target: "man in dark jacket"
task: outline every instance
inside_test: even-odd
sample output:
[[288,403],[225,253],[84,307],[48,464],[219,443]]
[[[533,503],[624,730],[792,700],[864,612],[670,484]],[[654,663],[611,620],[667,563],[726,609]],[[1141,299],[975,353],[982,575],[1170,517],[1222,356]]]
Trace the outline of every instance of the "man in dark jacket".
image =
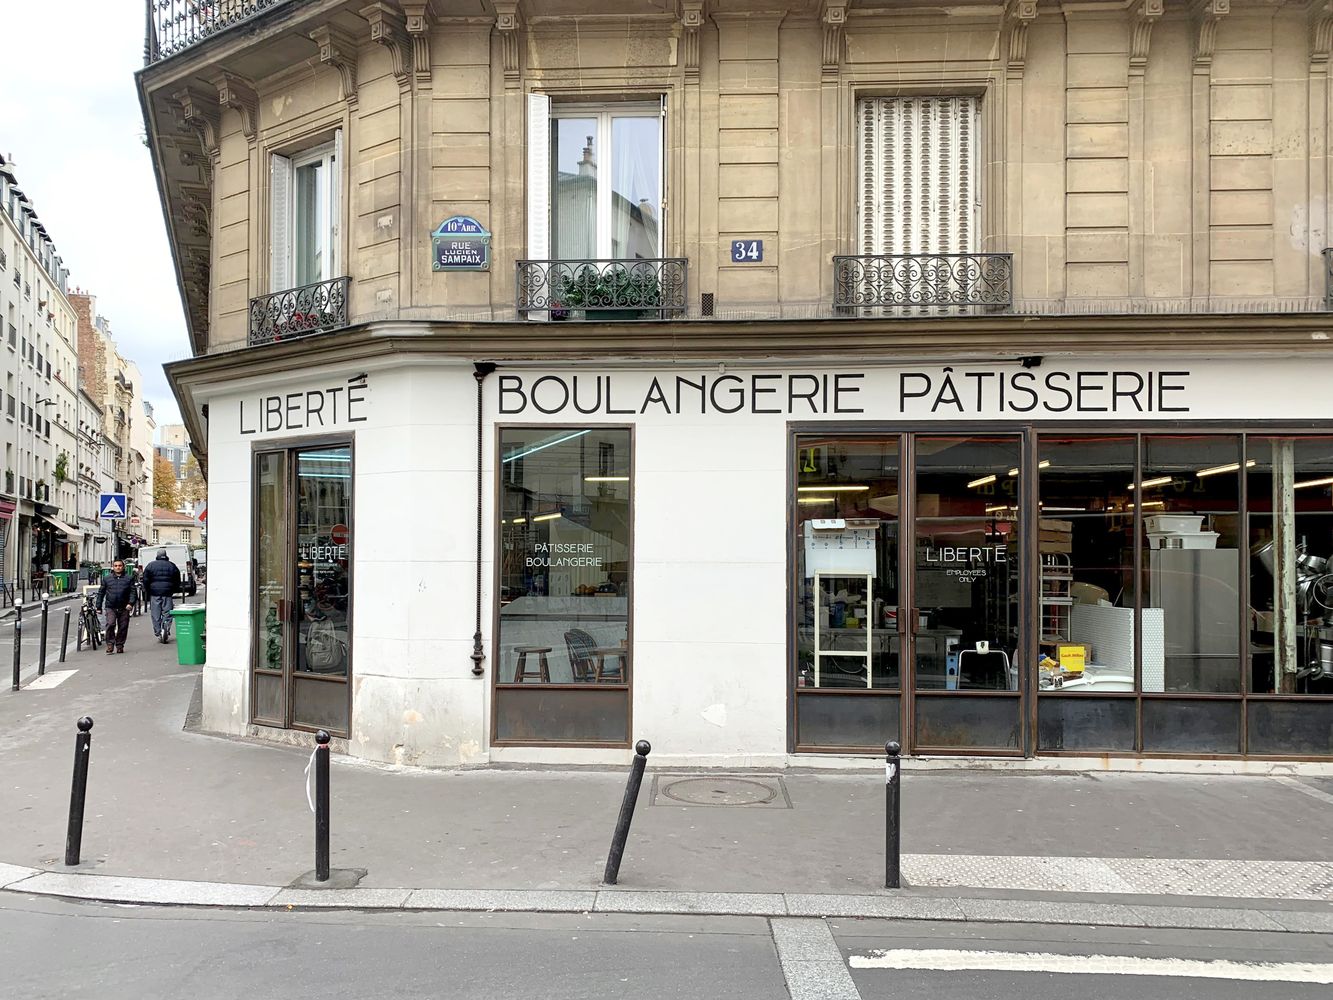
[[124,653],[124,645],[128,630],[130,607],[133,595],[133,578],[126,573],[124,561],[118,559],[113,562],[112,572],[104,577],[96,598],[96,607],[99,612],[105,607],[106,654]]
[[163,644],[170,640],[170,612],[173,606],[173,596],[181,587],[181,572],[169,558],[165,548],[160,548],[156,558],[143,569],[142,580],[149,599],[154,634]]

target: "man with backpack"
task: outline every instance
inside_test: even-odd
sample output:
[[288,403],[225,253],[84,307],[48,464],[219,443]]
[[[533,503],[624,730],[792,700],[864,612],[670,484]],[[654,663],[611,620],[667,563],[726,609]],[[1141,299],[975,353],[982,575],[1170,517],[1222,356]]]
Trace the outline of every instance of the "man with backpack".
[[173,606],[173,596],[181,587],[181,574],[179,569],[169,558],[165,548],[160,548],[155,558],[142,570],[142,580],[149,599],[154,635],[163,643],[170,642],[170,612]]

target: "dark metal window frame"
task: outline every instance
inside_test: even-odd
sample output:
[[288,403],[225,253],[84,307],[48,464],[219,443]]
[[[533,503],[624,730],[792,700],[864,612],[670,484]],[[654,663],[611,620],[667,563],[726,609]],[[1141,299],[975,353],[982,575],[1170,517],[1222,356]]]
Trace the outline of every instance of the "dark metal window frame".
[[[635,425],[615,423],[542,423],[521,422],[494,424],[493,510],[491,524],[493,539],[491,674],[489,734],[490,745],[494,747],[533,747],[537,746],[622,749],[630,747],[633,741],[633,687],[636,674],[634,642],[635,560],[635,497],[637,450]],[[578,431],[586,428],[604,431],[623,431],[629,434],[630,444],[629,467],[629,537],[627,547],[627,560],[629,568],[626,630],[627,680],[621,683],[579,684],[537,684],[500,681],[501,625],[501,597],[503,541],[499,523],[503,513],[501,452],[504,432],[517,430],[562,431]],[[498,715],[498,691],[515,689],[594,692],[624,690],[626,697],[626,739],[622,741],[501,740],[496,738]]]
[[[296,585],[293,572],[296,531],[296,455],[305,450],[333,447],[348,447],[351,457],[348,525],[354,524],[356,469],[355,434],[301,438],[283,437],[252,443],[250,460],[250,534],[251,538],[249,615],[251,627],[250,666],[247,687],[249,702],[246,717],[251,725],[273,727],[273,722],[256,719],[256,675],[279,676],[284,684],[284,724],[279,728],[316,733],[318,728],[293,722],[294,668],[289,657],[294,655],[295,628],[292,635],[293,648],[284,650],[283,670],[273,671],[259,667],[262,630],[258,606],[259,588],[257,514],[259,503],[258,463],[261,454],[284,454],[283,508],[288,533],[283,601],[295,602]],[[334,736],[348,738],[352,727],[355,659],[354,655],[355,547],[356,537],[354,531],[348,543],[348,670],[345,678],[311,675],[308,679],[325,683],[345,683],[348,725],[345,731],[323,727]]]
[[[797,688],[799,669],[795,607],[798,565],[796,548],[798,464],[798,441],[803,436],[866,438],[899,436],[901,523],[914,516],[915,468],[910,444],[914,437],[1021,434],[1023,441],[1022,509],[1035,512],[1041,491],[1036,455],[1042,435],[1132,436],[1135,446],[1134,482],[1142,481],[1144,437],[1229,436],[1238,438],[1242,474],[1250,437],[1333,437],[1325,422],[1245,422],[1198,420],[1185,422],[1113,421],[947,421],[929,422],[875,421],[787,422],[787,655],[788,749],[789,753],[858,754],[879,753],[881,748],[798,745],[798,694],[809,695],[820,689]],[[1250,595],[1250,557],[1247,544],[1242,546],[1238,595],[1241,626],[1238,648],[1239,690],[1235,692],[1142,692],[1143,512],[1137,505],[1134,512],[1135,632],[1135,692],[1107,692],[1096,699],[1135,700],[1135,751],[1038,750],[1038,701],[1048,698],[1089,699],[1085,692],[1033,691],[1030,677],[1035,656],[1020,655],[1019,698],[1023,701],[1021,757],[1055,756],[1161,759],[1333,760],[1333,755],[1249,754],[1249,702],[1331,703],[1333,696],[1250,692],[1250,630],[1244,626]],[[1203,701],[1239,704],[1240,724],[1239,753],[1143,751],[1143,704],[1152,701],[1170,702]],[[909,689],[909,665],[903,665],[898,689],[851,689],[823,692],[822,696],[898,698],[900,740],[905,748],[928,754],[1019,757],[1014,751],[982,748],[914,747],[911,705],[922,694]],[[1020,569],[1022,650],[1028,650],[1037,626],[1034,571],[1037,558],[1038,533],[1028,529],[1021,535],[1025,564]],[[1245,540],[1249,539],[1248,475],[1240,474],[1237,517]],[[968,692],[968,696],[1014,698],[1010,692]],[[957,692],[935,692],[933,696],[952,696]],[[1025,530],[1032,513],[1023,513]]]

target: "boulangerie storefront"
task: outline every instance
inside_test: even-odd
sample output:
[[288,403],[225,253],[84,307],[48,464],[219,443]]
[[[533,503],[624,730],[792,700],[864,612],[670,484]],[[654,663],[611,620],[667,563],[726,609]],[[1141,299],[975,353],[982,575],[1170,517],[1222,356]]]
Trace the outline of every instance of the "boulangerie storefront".
[[1309,364],[1298,359],[1029,358],[983,365],[763,363],[489,364],[404,352],[208,391],[213,558],[204,725],[225,731],[331,728],[366,758],[432,764],[548,760],[614,763],[638,737],[652,739],[655,757],[702,764],[781,766],[810,754],[873,754],[894,738],[915,754],[1333,757],[1333,428],[1320,397],[1295,391]]

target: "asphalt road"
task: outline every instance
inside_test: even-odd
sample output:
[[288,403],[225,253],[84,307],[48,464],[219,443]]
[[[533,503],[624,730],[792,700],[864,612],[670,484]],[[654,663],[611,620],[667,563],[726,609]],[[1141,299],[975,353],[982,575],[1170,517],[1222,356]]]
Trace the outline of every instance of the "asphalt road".
[[[611,1000],[717,1000],[881,1000],[927,997],[937,1000],[1142,1000],[1159,997],[1175,1000],[1327,1000],[1330,986],[1291,980],[1333,968],[1333,942],[1313,934],[1142,931],[1065,926],[939,924],[873,920],[778,920],[744,917],[343,912],[217,910],[87,904],[4,893],[0,898],[0,940],[5,942],[4,996],[139,1000],[143,997],[252,998],[339,996],[412,1000]],[[920,966],[943,964],[939,956],[997,954],[1006,962],[1031,962],[1032,954],[1077,957],[1076,973],[859,967],[889,954]],[[1235,975],[1258,976],[1261,981],[1188,975],[1187,961],[1234,963]],[[1143,975],[1112,968],[1146,960],[1168,960],[1172,975]]]

